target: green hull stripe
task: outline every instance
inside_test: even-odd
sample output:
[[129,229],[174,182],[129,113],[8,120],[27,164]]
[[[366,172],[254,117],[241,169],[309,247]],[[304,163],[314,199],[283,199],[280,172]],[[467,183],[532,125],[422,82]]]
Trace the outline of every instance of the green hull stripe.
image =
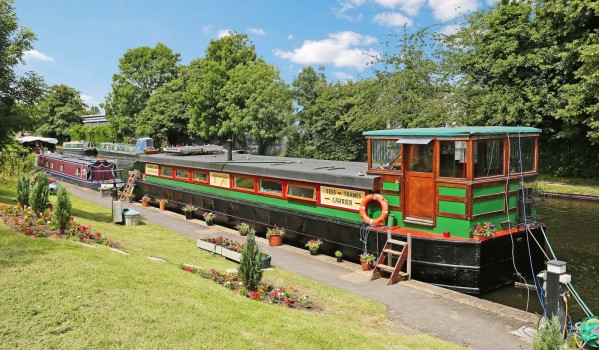
[[158,184],[162,184],[194,191],[226,197],[233,199],[237,199],[264,204],[301,212],[345,220],[354,223],[358,223],[362,222],[359,213],[318,206],[314,203],[309,203],[298,201],[280,199],[248,193],[234,191],[223,189],[176,181],[169,179],[159,178],[146,175],[146,181]]
[[440,201],[439,202],[439,212],[442,213],[449,213],[454,214],[465,215],[466,207],[466,203],[447,201],[442,200]]
[[440,186],[439,189],[439,195],[460,197],[462,198],[466,197],[466,189],[462,188],[457,188]]
[[400,187],[399,183],[391,182],[383,182],[382,187],[384,190],[393,191],[397,191],[401,188]]
[[487,200],[473,203],[472,210],[473,215],[475,215],[504,210],[504,198],[494,198],[496,199]]
[[382,196],[387,200],[389,206],[399,206],[400,204],[400,197],[398,196],[383,194]]

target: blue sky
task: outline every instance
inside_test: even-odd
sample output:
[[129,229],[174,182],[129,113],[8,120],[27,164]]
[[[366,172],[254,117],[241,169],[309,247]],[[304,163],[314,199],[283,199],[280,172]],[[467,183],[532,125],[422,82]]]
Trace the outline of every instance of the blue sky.
[[355,79],[371,76],[370,55],[376,55],[384,50],[383,43],[389,34],[396,33],[405,25],[410,31],[432,24],[439,24],[438,30],[448,33],[454,31],[465,13],[489,6],[496,0],[272,0],[213,1],[209,0],[102,0],[98,1],[86,0],[15,0],[14,6],[21,25],[32,29],[37,36],[33,51],[26,53],[24,66],[19,71],[32,70],[42,75],[48,85],[65,84],[79,90],[85,102],[90,106],[100,104],[111,90],[112,75],[118,72],[118,61],[128,49],[144,46],[154,46],[159,41],[181,54],[182,65],[203,56],[210,41],[232,31],[247,34],[255,45],[258,55],[279,68],[283,79],[290,83],[304,65],[324,66],[329,81]]

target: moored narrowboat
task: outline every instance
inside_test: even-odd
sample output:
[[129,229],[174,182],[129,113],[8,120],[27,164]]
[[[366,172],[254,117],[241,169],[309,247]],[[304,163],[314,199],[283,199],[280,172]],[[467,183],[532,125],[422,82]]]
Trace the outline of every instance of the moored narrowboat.
[[106,157],[112,157],[114,156],[124,158],[137,159],[140,154],[154,154],[160,151],[154,147],[154,139],[147,137],[144,138],[138,138],[135,144],[104,142],[99,144],[97,151],[99,156]]
[[93,143],[94,142],[88,141],[72,141],[68,142],[64,142],[63,145],[62,152],[65,154],[69,154],[79,156],[85,156],[83,155],[90,156],[95,155],[97,152],[96,148]]
[[[171,208],[186,203],[217,213],[217,223],[234,225],[244,221],[251,223],[259,230],[276,225],[284,227],[288,231],[284,242],[303,247],[310,238],[319,238],[324,242],[319,251],[330,254],[339,249],[350,260],[358,261],[358,255],[365,251],[379,255],[388,238],[405,241],[408,233],[412,236],[412,278],[467,293],[480,294],[513,282],[517,273],[530,276],[541,269],[544,260],[539,246],[530,244],[533,238],[543,244],[543,236],[535,221],[529,191],[524,188],[525,182],[537,177],[539,129],[523,127],[458,127],[387,130],[364,132],[368,146],[368,158],[366,163],[261,156],[235,155],[229,161],[226,155],[201,155],[178,157],[162,154],[139,156],[146,168],[143,177],[136,186],[136,194],[169,199]],[[487,236],[471,235],[478,225],[494,228]]]
[[51,176],[79,186],[90,188],[98,188],[104,185],[122,184],[122,180],[118,177],[116,165],[103,159],[90,159],[53,153],[38,154],[37,161],[37,166],[42,169],[48,172]]

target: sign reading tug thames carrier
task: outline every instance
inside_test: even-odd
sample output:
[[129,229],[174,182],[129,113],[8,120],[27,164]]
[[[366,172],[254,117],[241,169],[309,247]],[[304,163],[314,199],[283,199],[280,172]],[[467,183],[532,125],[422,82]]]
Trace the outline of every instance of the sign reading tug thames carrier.
[[358,211],[360,208],[360,204],[362,200],[366,195],[364,191],[349,190],[347,189],[332,187],[320,186],[320,201],[322,205],[324,205],[336,207]]

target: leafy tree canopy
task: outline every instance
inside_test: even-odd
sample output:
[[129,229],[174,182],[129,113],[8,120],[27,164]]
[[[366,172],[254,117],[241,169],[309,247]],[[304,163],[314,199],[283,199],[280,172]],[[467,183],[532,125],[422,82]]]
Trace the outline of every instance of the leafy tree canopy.
[[40,102],[37,107],[37,118],[40,124],[37,130],[41,135],[57,138],[64,141],[68,136],[68,131],[72,126],[81,124],[79,117],[85,113],[87,107],[80,97],[79,91],[65,85],[54,85],[49,88],[49,91]]

